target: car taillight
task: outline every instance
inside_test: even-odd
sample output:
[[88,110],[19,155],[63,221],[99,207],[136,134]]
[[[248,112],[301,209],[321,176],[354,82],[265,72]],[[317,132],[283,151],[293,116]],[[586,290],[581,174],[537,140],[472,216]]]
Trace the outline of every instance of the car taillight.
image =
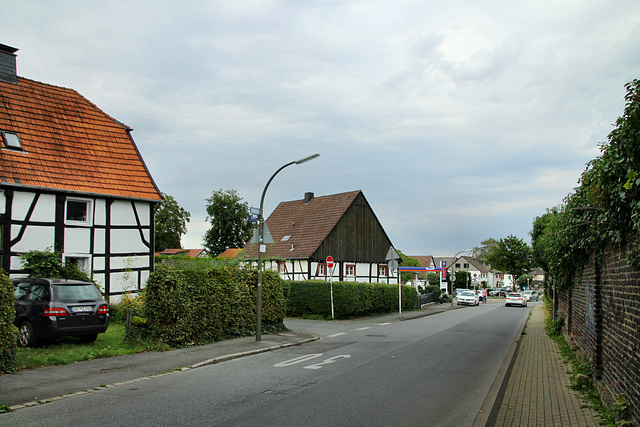
[[54,307],[49,307],[44,309],[44,314],[46,316],[54,317],[67,316],[67,312],[64,308]]
[[97,314],[105,315],[110,313],[109,312],[108,306],[104,305],[105,306],[102,306],[98,309]]

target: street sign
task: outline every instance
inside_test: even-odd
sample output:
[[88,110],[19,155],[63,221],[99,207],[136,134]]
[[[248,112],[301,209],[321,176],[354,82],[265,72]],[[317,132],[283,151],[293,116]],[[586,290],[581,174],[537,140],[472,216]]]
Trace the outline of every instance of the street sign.
[[331,256],[327,256],[326,261],[326,265],[328,269],[333,269],[334,267],[334,260]]
[[398,270],[398,266],[399,264],[397,260],[393,259],[388,262],[388,267],[390,271],[394,273]]

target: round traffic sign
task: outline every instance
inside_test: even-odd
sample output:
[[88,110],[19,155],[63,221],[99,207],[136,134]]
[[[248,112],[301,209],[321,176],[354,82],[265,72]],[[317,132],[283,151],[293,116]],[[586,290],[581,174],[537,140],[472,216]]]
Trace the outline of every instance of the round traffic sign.
[[326,264],[327,268],[332,269],[334,266],[334,259],[330,256],[329,255],[326,259]]

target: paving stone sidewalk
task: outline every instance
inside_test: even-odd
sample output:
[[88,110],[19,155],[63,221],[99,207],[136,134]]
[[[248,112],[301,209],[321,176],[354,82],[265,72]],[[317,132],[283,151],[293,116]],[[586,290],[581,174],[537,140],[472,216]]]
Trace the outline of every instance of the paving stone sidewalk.
[[563,362],[556,343],[546,334],[544,322],[544,305],[537,305],[532,308],[531,316],[526,327],[526,332],[522,339],[495,424],[497,426],[598,426],[600,420],[596,411],[590,408],[578,392],[569,388],[570,382],[567,365]]

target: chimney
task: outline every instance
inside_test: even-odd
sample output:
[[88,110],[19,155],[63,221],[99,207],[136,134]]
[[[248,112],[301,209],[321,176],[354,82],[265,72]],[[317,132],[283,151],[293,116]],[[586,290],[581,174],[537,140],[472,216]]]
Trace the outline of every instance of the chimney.
[[312,192],[306,192],[304,198],[304,204],[308,204],[314,197],[314,193]]
[[2,44],[0,44],[0,81],[17,84],[16,57],[15,53],[18,49]]

